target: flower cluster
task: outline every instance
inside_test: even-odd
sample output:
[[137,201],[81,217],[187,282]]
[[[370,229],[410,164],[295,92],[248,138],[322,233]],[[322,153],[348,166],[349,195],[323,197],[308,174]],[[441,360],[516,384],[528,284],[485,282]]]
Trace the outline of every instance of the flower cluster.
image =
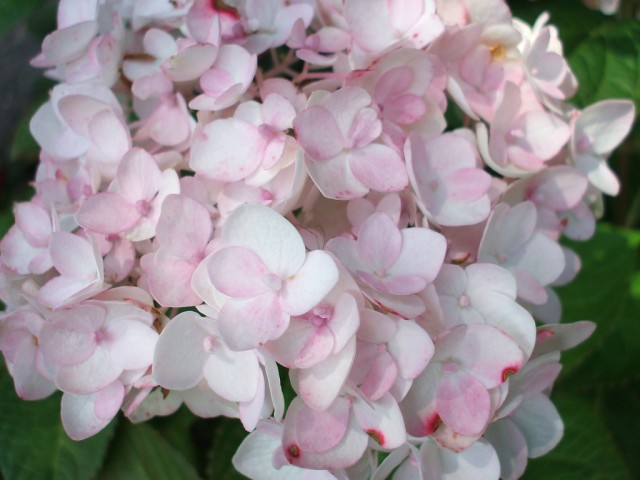
[[[559,352],[583,341],[593,331],[592,323],[561,324],[561,305],[553,288],[571,281],[581,267],[578,256],[558,242],[563,236],[580,241],[591,237],[603,194],[616,195],[620,186],[606,159],[629,131],[635,114],[631,101],[607,100],[578,111],[567,102],[578,88],[555,30],[544,14],[532,27],[512,17],[504,0],[60,0],[56,30],[44,39],[41,53],[31,62],[59,82],[29,125],[42,151],[32,200],[15,206],[15,224],[0,243],[0,297],[7,307],[0,319],[0,347],[21,398],[38,399],[62,390],[62,424],[71,438],[84,439],[103,429],[121,409],[133,422],[172,413],[183,404],[197,415],[237,417],[250,433],[233,459],[236,469],[251,478],[383,479],[393,472],[393,479],[518,479],[530,458],[545,454],[558,443],[564,426],[548,395],[560,369]],[[286,371],[296,396],[285,406],[281,374]]]

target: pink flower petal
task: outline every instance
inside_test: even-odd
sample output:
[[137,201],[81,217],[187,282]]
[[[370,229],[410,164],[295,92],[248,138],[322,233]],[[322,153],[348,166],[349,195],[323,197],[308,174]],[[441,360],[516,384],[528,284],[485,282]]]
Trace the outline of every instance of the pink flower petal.
[[193,170],[209,178],[226,182],[234,182],[242,179],[253,173],[261,164],[266,144],[264,139],[256,127],[244,121],[232,118],[214,120],[196,133],[192,146],[190,160],[190,165]]
[[[211,354],[204,366],[204,376],[213,391],[227,400],[236,402],[248,402],[256,396],[262,375],[255,352],[251,351],[235,352],[230,350],[219,340],[213,340],[211,347]],[[264,381],[262,387],[264,391]]]
[[258,296],[239,300],[231,298],[226,300],[219,314],[219,324],[220,332],[228,345],[235,350],[250,350],[270,340],[278,338],[286,329],[289,323],[289,315],[283,311],[278,298],[274,293],[270,291]]
[[431,283],[437,275],[442,265],[446,251],[446,241],[443,235],[424,228],[401,229],[402,241],[402,248],[398,257],[395,262],[387,271],[387,275],[414,275],[423,278],[427,283]]
[[385,145],[379,144],[370,144],[367,146],[357,150],[351,151],[348,157],[349,166],[357,179],[371,189],[382,192],[393,192],[402,190],[408,185],[408,178],[405,166],[402,160],[396,151]]
[[196,265],[189,261],[176,258],[159,250],[155,255],[148,258],[149,263],[144,262],[143,266],[147,274],[147,279],[149,291],[157,302],[164,307],[185,307],[197,305],[202,303],[202,299],[193,289],[191,285]]
[[292,401],[285,419],[283,437],[283,443],[286,445],[290,427],[296,431],[291,433],[295,438],[295,442],[302,451],[317,453],[323,452],[331,449],[338,445],[345,435],[348,427],[350,411],[350,402],[344,398],[337,398],[326,410],[316,410],[309,407],[298,397]]
[[605,100],[589,106],[582,111],[578,117],[575,128],[577,133],[587,135],[591,142],[591,147],[595,153],[602,155],[606,155],[619,145],[629,132],[635,117],[635,111],[634,104],[628,100]]
[[240,402],[238,407],[240,419],[243,426],[247,431],[253,431],[256,427],[263,415],[263,411],[265,407],[265,393],[266,393],[264,376],[261,373],[258,377],[258,385],[256,394],[252,399],[246,402]]
[[[210,215],[206,208],[197,201],[185,195],[172,194],[167,196],[162,206],[162,211],[156,229],[156,240],[162,247],[175,254],[177,258],[190,259],[195,255],[202,254],[210,239],[213,227]],[[189,236],[183,233],[189,231]]]
[[169,79],[175,82],[185,82],[197,79],[212,66],[216,58],[217,50],[215,46],[209,43],[193,45],[172,56],[162,64],[163,70]]
[[96,276],[96,254],[90,242],[79,236],[64,232],[58,232],[53,235],[50,246],[51,254],[55,268],[64,276],[80,279],[86,281],[92,281]]
[[134,205],[128,202],[118,194],[110,192],[103,192],[86,199],[75,216],[77,221],[84,229],[103,234],[107,234],[123,232],[136,224],[140,219],[141,215]]
[[334,447],[328,450],[321,452],[316,452],[306,451],[302,449],[297,445],[295,437],[289,434],[289,422],[285,419],[283,435],[283,443],[282,447],[286,458],[291,464],[309,469],[320,470],[329,468],[334,469],[341,469],[354,465],[362,456],[368,444],[369,437],[361,431],[353,415],[350,415],[348,426],[345,434],[340,442]]
[[306,153],[317,160],[324,160],[338,155],[344,148],[344,138],[333,116],[324,108],[320,106],[312,106],[299,114],[293,121],[293,125],[299,145],[303,148]]
[[339,352],[355,334],[358,329],[360,321],[359,318],[360,317],[357,302],[351,294],[345,293],[340,298],[336,304],[331,319],[327,322],[327,326],[333,335],[335,343],[333,348],[334,353]]
[[14,208],[14,215],[16,224],[30,244],[37,247],[47,247],[52,234],[52,223],[49,214],[45,208],[32,202],[17,203]]
[[142,322],[124,317],[113,319],[106,330],[109,341],[107,348],[114,362],[124,370],[146,369],[151,365],[154,357],[154,351],[158,337],[156,330]]
[[362,391],[372,400],[375,401],[379,399],[390,390],[392,386],[395,382],[398,375],[398,368],[392,356],[386,352],[381,352],[374,357],[369,367],[369,370],[361,387]]
[[306,338],[307,340],[299,351],[295,358],[295,367],[303,369],[308,368],[327,358],[332,352],[334,344],[334,340],[332,335],[328,328],[324,327],[316,328],[314,332]]
[[163,330],[156,344],[153,363],[153,378],[163,387],[176,390],[186,390],[197,385],[203,375],[203,368],[210,355],[204,348],[205,339],[211,334],[206,325],[207,320],[193,312],[183,312],[172,319]]
[[252,297],[262,294],[269,289],[263,278],[270,274],[260,257],[247,248],[231,246],[220,249],[214,253],[208,265],[208,271],[212,282],[217,289],[226,295],[237,298],[246,297]]
[[397,321],[398,329],[395,336],[388,343],[388,351],[393,357],[397,365],[400,376],[406,379],[414,379],[423,371],[432,357],[434,352],[433,342],[426,331],[412,321]]
[[[94,435],[106,427],[117,413],[124,397],[124,388],[120,382],[116,382],[106,388],[104,394],[78,395],[67,393],[63,394],[61,405],[61,416],[64,429],[71,439],[78,441],[83,440]],[[97,409],[101,414],[100,418],[96,412],[96,406],[99,397],[109,400],[107,402],[101,401],[101,406]]]
[[53,32],[45,37],[42,46],[42,51],[44,58],[44,62],[38,62],[38,66],[47,67],[68,62],[80,56],[86,48],[89,43],[98,31],[98,23],[92,20],[79,23]]
[[315,160],[311,157],[305,154],[305,164],[311,178],[323,195],[328,198],[344,200],[362,197],[369,192],[369,187],[365,186],[355,175],[348,163],[348,157],[347,153],[343,152],[336,156],[323,160]]
[[486,387],[471,375],[464,372],[457,373],[444,376],[437,393],[437,410],[443,422],[455,432],[464,435],[477,435],[483,432],[489,420],[490,410],[490,398]]
[[124,389],[123,384],[119,381],[115,381],[104,389],[98,392],[95,396],[94,411],[96,418],[105,421],[109,421],[114,418],[121,406],[124,398]]
[[60,276],[51,279],[40,289],[36,298],[39,302],[48,307],[54,309],[62,306],[75,300],[81,300],[77,297],[81,297],[88,298],[93,290],[91,287],[96,287],[93,293],[97,293],[101,287],[94,280],[92,281],[80,278],[75,278]]
[[307,369],[299,370],[298,375],[298,379],[300,395],[304,402],[312,408],[321,410],[329,407],[336,398],[346,379],[354,359],[356,346],[356,339],[353,337],[340,352],[330,356],[326,359]]
[[101,163],[101,167],[109,172],[109,176],[114,175],[118,163],[126,152],[130,149],[131,145],[129,130],[113,111],[108,108],[99,112],[92,117],[88,125],[88,132],[92,142],[92,146],[87,155],[91,160]]
[[390,267],[396,260],[400,252],[402,244],[402,237],[395,222],[385,213],[374,213],[361,226],[357,242],[357,250],[360,259],[365,262],[371,271],[384,270]]
[[366,433],[383,448],[388,449],[394,449],[399,447],[407,442],[407,437],[403,417],[396,401],[390,394],[387,394],[372,404],[374,408],[362,401],[356,401],[353,406],[353,411],[358,423],[364,432]]
[[[38,400],[47,397],[56,390],[54,383],[49,379],[43,376],[39,370],[37,365],[39,353],[38,348],[35,344],[32,337],[26,337],[20,344],[13,359],[13,363],[11,367],[11,374],[14,380],[16,392],[21,399],[28,400]],[[7,351],[2,351],[5,355]]]
[[225,223],[221,238],[220,246],[237,246],[250,249],[260,257],[270,272],[284,279],[294,275],[301,267],[306,257],[304,244],[296,228],[288,221],[269,207],[253,204],[244,204],[234,210]]
[[306,259],[296,274],[286,281],[284,289],[280,294],[283,309],[291,315],[300,315],[309,311],[321,301],[337,283],[339,275],[338,269],[332,257],[325,252],[316,250],[309,253]]
[[117,190],[119,194],[133,204],[141,199],[150,202],[157,193],[160,181],[161,172],[155,159],[145,150],[141,148],[134,148],[127,153],[122,160],[118,168],[117,177]]
[[80,305],[73,308],[71,312],[61,312],[53,317],[44,325],[40,338],[40,345],[41,351],[47,361],[62,366],[72,366],[83,362],[91,356],[97,347],[97,343],[95,339],[95,332],[102,327],[105,319],[105,311],[100,307],[85,305]]
[[106,349],[98,347],[89,359],[82,363],[68,367],[59,367],[55,376],[56,387],[65,392],[83,395],[95,393],[104,388],[117,379],[122,374],[122,369],[113,363]]

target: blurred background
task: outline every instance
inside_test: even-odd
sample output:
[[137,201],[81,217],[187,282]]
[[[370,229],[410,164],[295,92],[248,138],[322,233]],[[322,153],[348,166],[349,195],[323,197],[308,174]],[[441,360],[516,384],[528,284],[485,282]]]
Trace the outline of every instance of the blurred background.
[[[591,319],[599,325],[590,341],[563,356],[564,368],[552,396],[566,423],[566,436],[557,449],[541,459],[531,461],[525,478],[535,480],[640,479],[640,458],[636,436],[640,429],[640,275],[638,265],[640,214],[640,126],[638,121],[629,137],[609,160],[624,185],[618,198],[607,198],[603,222],[593,240],[584,244],[566,243],[581,255],[584,269],[572,285],[558,289],[564,306],[563,322]],[[16,399],[10,380],[3,370],[0,381],[0,470],[7,480],[46,478],[103,478],[146,479],[205,478],[215,480],[242,478],[230,468],[230,458],[244,434],[238,422],[198,419],[183,410],[169,419],[157,419],[143,426],[133,427],[122,421],[86,443],[74,444],[61,434],[58,397],[31,404]],[[56,0],[0,0],[0,234],[4,234],[13,222],[12,205],[33,195],[29,185],[37,167],[39,148],[29,134],[28,121],[38,107],[45,102],[53,83],[28,63],[38,52],[43,36],[55,29]],[[619,13],[609,16],[588,8],[579,0],[507,1],[515,15],[532,24],[540,13],[548,10],[564,44],[566,55],[581,85],[574,102],[579,108],[607,98],[630,98],[640,105],[640,1],[622,0]],[[28,462],[37,444],[47,450],[53,440],[66,454],[66,461],[47,451],[37,462],[58,462],[40,470],[16,469],[22,451]],[[78,458],[94,454],[94,464],[84,465]],[[61,464],[72,465],[61,473],[57,469]]]

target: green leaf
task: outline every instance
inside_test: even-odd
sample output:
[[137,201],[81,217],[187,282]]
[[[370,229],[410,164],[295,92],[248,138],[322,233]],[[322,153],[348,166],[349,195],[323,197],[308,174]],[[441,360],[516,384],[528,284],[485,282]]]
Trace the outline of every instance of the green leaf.
[[168,416],[158,417],[153,418],[149,423],[174,449],[182,454],[187,461],[193,465],[200,463],[199,452],[192,431],[199,418],[191,412],[183,405],[178,411]]
[[568,396],[554,400],[565,423],[565,435],[559,445],[547,455],[539,459],[529,461],[523,480],[630,480],[630,476],[623,466],[622,457],[615,447],[611,436],[603,420],[595,408],[585,399],[575,396]]
[[240,444],[248,434],[244,429],[241,423],[238,419],[232,419],[221,417],[215,421],[214,439],[209,454],[209,459],[207,469],[207,478],[211,480],[244,480],[246,477],[236,471],[231,462],[232,458]]
[[628,380],[633,376],[640,361],[640,277],[638,270],[638,249],[640,245],[640,232],[602,225],[598,227],[596,234],[590,241],[583,243],[569,243],[570,247],[576,251],[582,260],[582,269],[575,281],[558,290],[564,310],[563,321],[592,320],[598,325],[596,331],[591,339],[563,356],[564,372],[561,382],[565,388],[577,389],[594,388],[598,386],[611,386]]
[[3,34],[10,30],[17,22],[23,18],[28,16],[35,7],[43,3],[43,0],[2,0],[0,3],[0,34]]
[[0,469],[2,476],[8,480],[80,480],[93,478],[101,466],[114,430],[113,424],[95,436],[85,441],[75,442],[68,437],[62,427],[60,417],[60,395],[56,394],[44,400],[30,402],[19,399],[15,393],[12,380],[3,367],[0,371]]
[[99,480],[197,480],[199,477],[194,467],[157,432],[149,425],[145,423],[134,425],[127,421],[121,421],[116,432],[116,436],[108,453],[104,468],[98,476]]
[[640,44],[637,40],[640,36],[640,22],[631,20],[624,22],[608,23],[596,30],[588,37],[578,45],[568,58],[570,64],[579,81],[579,90],[574,100],[578,105],[583,107],[594,102],[610,98],[630,98],[640,106]]

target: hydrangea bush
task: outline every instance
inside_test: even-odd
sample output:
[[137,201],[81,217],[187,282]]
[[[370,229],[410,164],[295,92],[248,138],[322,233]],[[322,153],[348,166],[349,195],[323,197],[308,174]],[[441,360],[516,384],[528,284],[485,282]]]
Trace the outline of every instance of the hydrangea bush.
[[[563,436],[563,422],[548,395],[561,369],[560,353],[581,343],[594,331],[592,322],[561,323],[562,306],[554,288],[570,283],[581,268],[581,258],[559,240],[589,240],[602,209],[602,195],[617,195],[621,185],[606,160],[630,131],[636,113],[632,101],[610,98],[581,109],[570,103],[579,85],[565,58],[556,28],[545,13],[532,25],[516,19],[502,0],[320,0],[310,1],[112,0],[60,0],[56,30],[48,35],[32,63],[58,82],[29,124],[41,151],[32,200],[14,205],[15,223],[0,244],[0,297],[7,307],[0,319],[0,347],[20,398],[37,401],[61,390],[61,420],[68,437],[80,441],[101,432],[121,410],[133,423],[171,414],[183,405],[199,417],[236,417],[248,433],[232,459],[236,470],[251,479],[517,479],[529,461],[552,450]],[[606,11],[616,2],[591,2]]]

